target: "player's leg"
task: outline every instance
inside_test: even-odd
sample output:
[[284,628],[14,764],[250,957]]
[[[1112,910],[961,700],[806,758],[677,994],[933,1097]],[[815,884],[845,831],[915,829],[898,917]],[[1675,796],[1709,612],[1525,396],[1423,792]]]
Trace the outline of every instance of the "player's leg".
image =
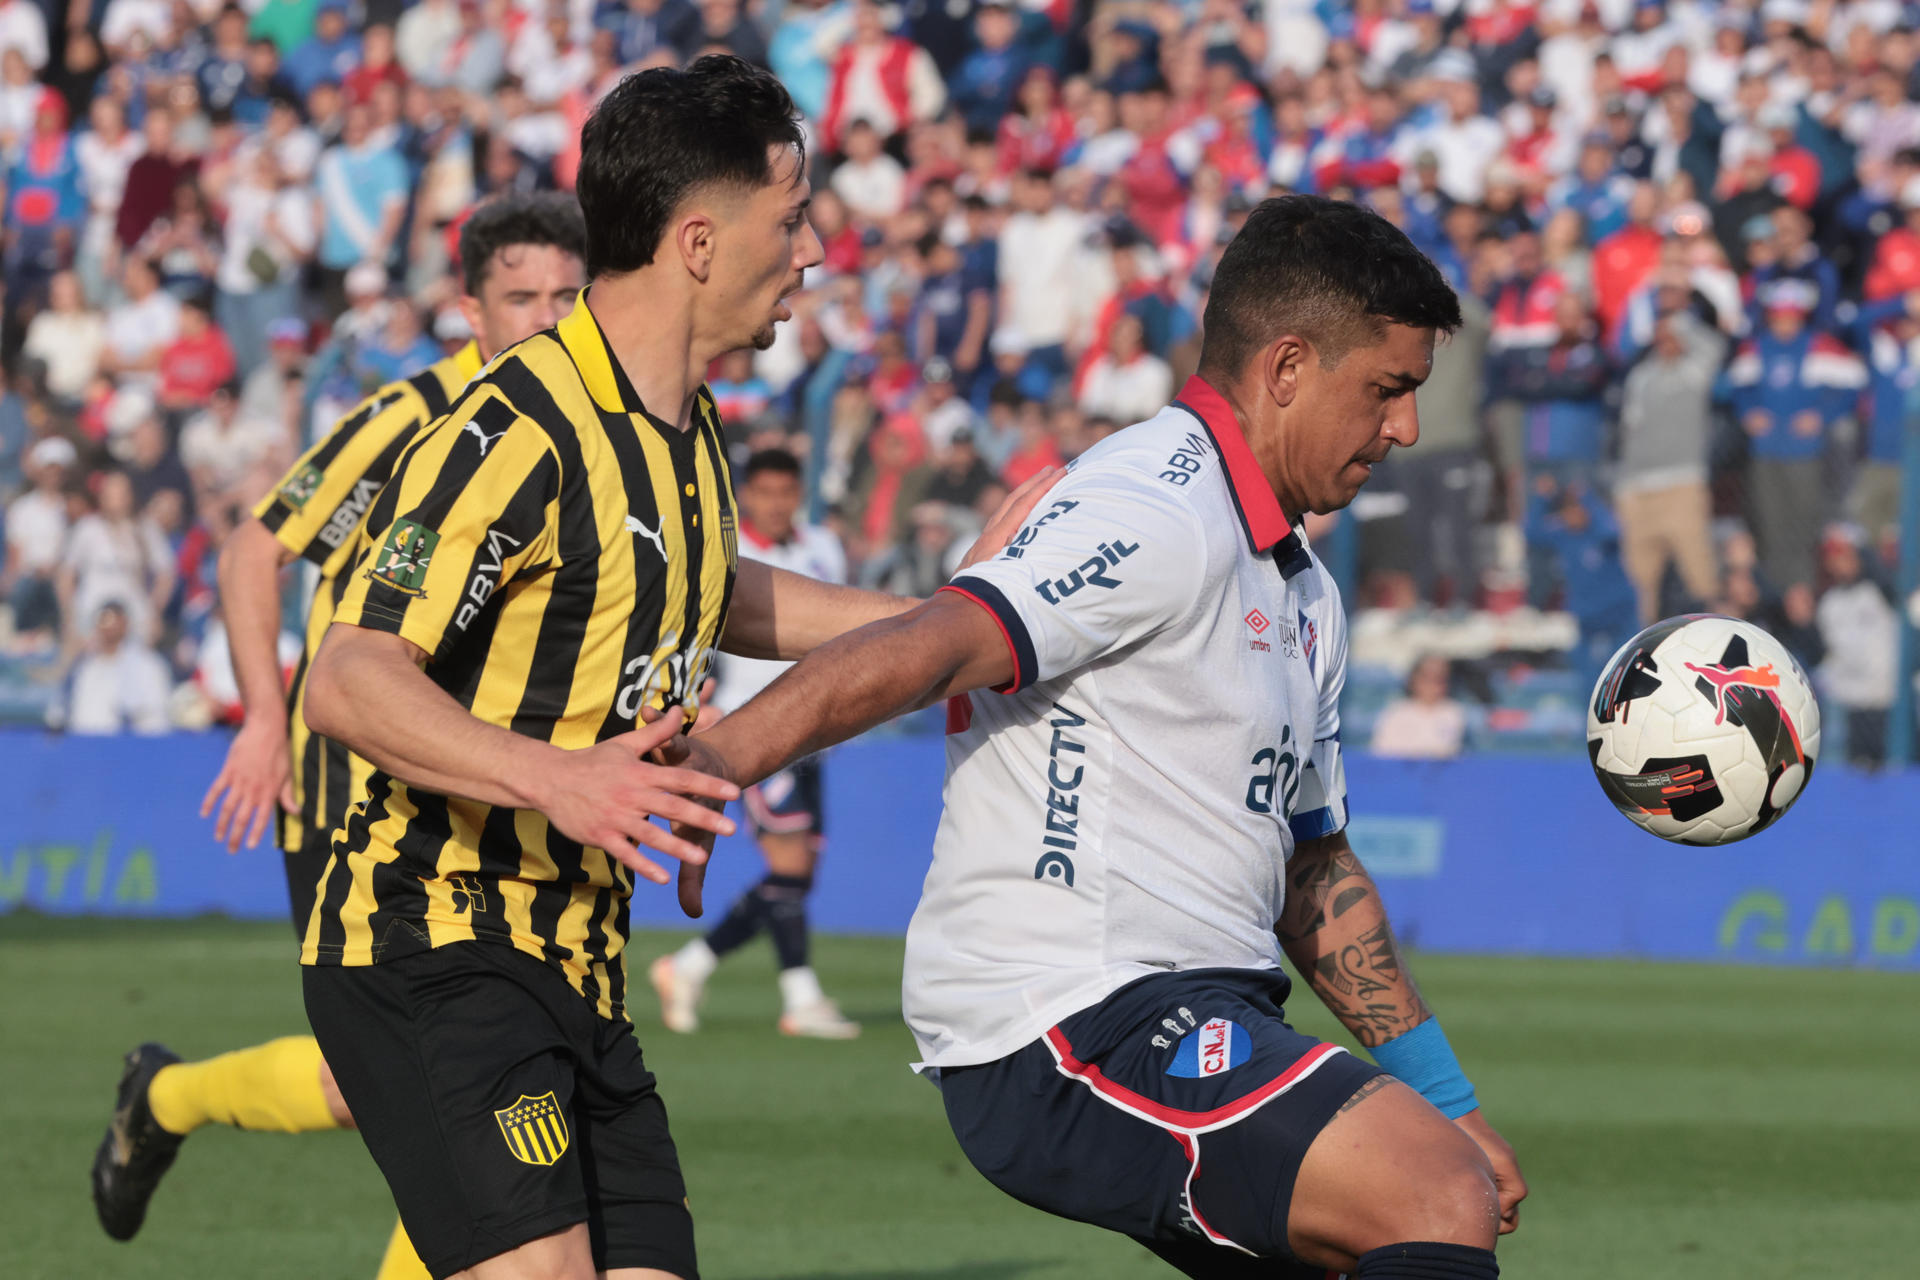
[[692,1219],[684,1181],[664,1106],[631,1024],[591,1018],[592,1026],[580,1032],[579,1083],[574,1112],[579,1125],[579,1147],[590,1206],[587,1228],[593,1264],[606,1276],[627,1280],[695,1280],[698,1274]]
[[1498,1275],[1493,1253],[1500,1216],[1499,1199],[1489,1164],[1475,1142],[1410,1088],[1384,1076],[1349,1099],[1312,1141],[1297,1176],[1287,1216],[1289,1244],[1295,1254],[1368,1280],[1378,1276],[1477,1279]]
[[369,1150],[389,1183],[411,1242],[432,1275],[443,1277],[495,1263],[488,1277],[589,1276],[593,1269],[590,1251],[547,1240],[588,1219],[588,1197],[573,1136],[578,1047],[566,1032],[567,1020],[592,1012],[557,972],[509,947],[475,942],[454,945],[361,968],[311,967],[303,971],[308,1015]]
[[[285,1037],[190,1064],[159,1044],[142,1044],[127,1055],[112,1120],[95,1157],[92,1178],[95,1205],[103,1227],[114,1239],[129,1240],[141,1228],[151,1198],[185,1138],[206,1123],[266,1132],[297,1133],[335,1129],[351,1123],[351,1115],[331,1085],[319,1047],[311,1036]],[[323,841],[284,854],[292,918],[297,936],[304,930],[326,854]]]

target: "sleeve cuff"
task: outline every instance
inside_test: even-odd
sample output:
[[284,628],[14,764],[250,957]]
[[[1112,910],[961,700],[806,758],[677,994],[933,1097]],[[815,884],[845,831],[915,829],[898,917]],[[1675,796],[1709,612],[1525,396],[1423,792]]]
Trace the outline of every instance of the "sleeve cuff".
[[996,586],[977,576],[962,576],[939,590],[953,592],[979,605],[994,619],[1007,643],[1014,667],[1014,677],[1010,683],[994,688],[995,693],[1013,693],[1031,684],[1037,676],[1037,663],[1030,635],[1022,619],[1005,596]]
[[1344,829],[1345,823],[1332,805],[1305,813],[1297,813],[1289,819],[1289,828],[1296,842],[1324,838]]

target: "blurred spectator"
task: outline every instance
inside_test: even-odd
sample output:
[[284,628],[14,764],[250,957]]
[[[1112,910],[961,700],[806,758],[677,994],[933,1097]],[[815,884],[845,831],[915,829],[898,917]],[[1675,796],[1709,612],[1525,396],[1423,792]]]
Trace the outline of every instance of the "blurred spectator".
[[286,427],[277,419],[248,417],[241,412],[238,383],[227,382],[209,391],[204,408],[187,421],[180,433],[179,459],[192,478],[195,494],[213,502],[223,498],[243,500],[254,495],[240,492],[244,482],[256,475],[258,483],[267,483],[292,460],[294,451]]
[[67,732],[86,735],[108,735],[127,732],[145,735],[165,734],[171,727],[169,708],[171,681],[165,661],[132,629],[127,610],[117,601],[107,601],[91,612],[91,630],[85,651],[72,668],[64,717]]
[[1878,301],[1920,288],[1920,175],[1908,179],[1898,194],[1899,225],[1888,231],[1879,241],[1865,282],[1864,295],[1868,301]]
[[12,614],[12,627],[17,647],[49,647],[58,642],[61,614],[55,578],[64,559],[68,525],[68,503],[63,489],[69,473],[79,459],[76,451],[68,441],[55,437],[38,442],[27,454],[25,470],[32,487],[12,500],[5,509],[5,569],[0,585]]
[[1144,326],[1137,315],[1123,312],[1114,322],[1108,339],[1109,352],[1097,359],[1089,369],[1079,399],[1080,406],[1088,415],[1106,417],[1125,423],[1141,422],[1159,412],[1173,396],[1173,374],[1167,363],[1146,349]]
[[951,97],[969,131],[993,134],[1001,128],[1003,118],[1014,118],[1015,98],[1026,72],[1025,58],[1014,46],[1021,22],[1012,0],[981,0],[974,17],[975,50],[963,61],[951,79]]
[[383,306],[384,321],[372,333],[364,335],[356,345],[348,364],[353,376],[362,386],[375,387],[406,377],[439,359],[441,353],[423,328],[419,311],[409,298],[388,298]]
[[82,173],[67,125],[67,105],[59,94],[48,88],[38,92],[30,131],[5,153],[10,160],[5,179],[4,275],[7,311],[16,312],[23,304],[40,301],[51,277],[72,251],[88,212],[82,185]]
[[1816,618],[1826,657],[1817,670],[1822,692],[1839,704],[1845,715],[1845,744],[1847,759],[1857,766],[1875,770],[1885,763],[1888,711],[1894,701],[1897,675],[1898,618],[1884,588],[1865,575],[1862,557],[1866,536],[1857,526],[1841,525],[1830,528],[1822,545],[1822,568],[1828,584],[1818,599]]
[[970,511],[985,492],[996,484],[996,478],[978,453],[971,428],[961,427],[932,451],[932,459],[907,475],[901,486],[900,506],[896,507],[895,538],[901,538],[907,533],[903,518],[912,518],[913,511],[928,503]]
[[1749,522],[1759,542],[1761,564],[1769,580],[1783,588],[1813,581],[1814,546],[1825,515],[1823,464],[1830,424],[1851,411],[1868,378],[1862,362],[1832,336],[1809,329],[1807,322],[1817,302],[1817,291],[1804,280],[1780,280],[1768,285],[1759,299],[1765,326],[1741,346],[1724,376],[1727,398],[1749,441],[1750,459],[1747,472]]
[[969,402],[958,395],[953,367],[946,359],[937,356],[923,364],[921,371],[923,398],[918,417],[922,433],[931,448],[937,452],[945,449],[963,432],[972,440],[976,429],[976,416]]
[[1475,541],[1477,507],[1483,505],[1485,369],[1490,313],[1480,298],[1461,294],[1462,327],[1436,345],[1431,375],[1416,392],[1416,409],[1422,432],[1415,446],[1400,453],[1382,477],[1408,498],[1407,524],[1422,535],[1414,538],[1412,569],[1420,596],[1427,600],[1445,599],[1464,605],[1473,604],[1479,577]]
[[1370,745],[1373,754],[1387,758],[1440,760],[1460,755],[1467,727],[1465,708],[1450,695],[1451,663],[1442,655],[1428,655],[1417,661],[1408,677],[1405,695],[1384,707],[1375,723]]
[[1677,567],[1687,592],[1697,608],[1717,596],[1718,577],[1714,566],[1708,462],[1714,424],[1712,394],[1726,345],[1720,335],[1684,309],[1674,309],[1656,320],[1650,352],[1626,376],[1620,419],[1619,465],[1615,483],[1625,569],[1638,595],[1640,623],[1647,626],[1663,614],[1662,589],[1669,563]]
[[871,0],[855,0],[851,40],[844,44],[834,61],[826,106],[820,125],[826,151],[838,152],[853,121],[864,120],[884,139],[904,131],[911,124],[936,117],[946,104],[947,91],[939,70],[926,51],[904,36],[889,34],[885,9]]
[[1089,230],[1085,216],[1057,205],[1051,175],[1032,169],[1022,175],[1016,187],[1016,211],[1007,217],[998,239],[997,260],[1002,293],[999,310],[1000,321],[1028,343],[1027,359],[1059,377],[1067,368],[1066,344],[1073,324],[1072,279],[1075,254]]
[[116,603],[124,612],[134,636],[146,644],[155,640],[175,581],[171,552],[159,530],[135,509],[131,480],[125,472],[113,468],[99,478],[95,510],[81,517],[72,527],[56,579],[62,615],[68,627],[67,641],[70,651],[77,651],[83,642],[83,630],[104,604]]
[[1580,628],[1574,663],[1584,685],[1591,685],[1614,650],[1638,629],[1635,593],[1622,568],[1619,527],[1611,510],[1584,482],[1561,486],[1548,474],[1535,479],[1526,525],[1528,543],[1542,548],[1555,563],[1563,590],[1564,608],[1575,616]]
[[127,168],[115,226],[115,240],[120,250],[131,253],[152,226],[153,222],[168,210],[177,187],[198,177],[200,161],[177,142],[172,114],[161,110],[147,110],[142,126],[143,149]]
[[845,204],[852,216],[874,222],[884,222],[898,214],[904,206],[906,175],[900,163],[882,149],[882,139],[870,121],[864,117],[853,120],[847,127],[844,139],[845,158],[835,167],[831,181],[833,191]]
[[236,378],[237,367],[233,351],[224,334],[213,321],[212,304],[205,296],[195,296],[182,304],[178,312],[178,331],[176,337],[162,349],[156,395],[162,409],[176,414],[207,404],[216,389]]
[[1868,417],[1865,447],[1847,503],[1847,517],[1864,529],[1871,545],[1893,546],[1902,498],[1902,467],[1907,441],[1920,427],[1920,293],[1919,289],[1894,299],[1860,308],[1859,325],[1869,369]]
[[[1521,433],[1517,448],[1507,443],[1508,456],[1522,459],[1526,475],[1548,474],[1561,483],[1595,475],[1604,445],[1606,410],[1601,398],[1611,372],[1583,297],[1571,292],[1558,292],[1552,297],[1548,321],[1552,332],[1546,343],[1531,341],[1533,329],[1510,326],[1508,346],[1494,347],[1501,331],[1497,312],[1490,344],[1489,397],[1517,407],[1504,416]],[[1509,300],[1516,285],[1510,285],[1498,296]]]
[[717,376],[710,379],[709,389],[724,421],[731,423],[748,424],[756,422],[766,414],[772,402],[772,391],[766,382],[755,373],[752,352],[736,351],[722,358]]
[[243,374],[251,373],[267,356],[268,329],[276,319],[293,315],[300,310],[300,274],[312,255],[318,238],[311,192],[291,180],[280,157],[270,148],[260,147],[249,164],[242,163],[238,180],[228,193],[224,251],[217,273],[216,316],[234,346],[236,363]]
[[1020,401],[1016,418],[1016,445],[1000,469],[1000,481],[1010,489],[1015,488],[1048,467],[1064,465],[1065,460],[1058,446],[1044,407],[1035,401]]
[[122,300],[107,310],[105,322],[105,348],[100,367],[127,385],[151,386],[156,382],[161,356],[181,332],[181,305],[173,296],[161,290],[157,270],[149,260],[135,255],[127,259],[122,275]]
[[363,262],[385,266],[397,239],[411,186],[404,162],[393,149],[371,136],[371,118],[365,106],[353,106],[346,109],[340,141],[323,153],[317,165],[315,181],[324,220],[318,255],[323,289],[330,311],[337,314],[345,300],[344,282],[347,272]]
[[105,320],[99,312],[87,307],[79,279],[72,271],[61,271],[51,278],[48,309],[37,313],[27,327],[22,351],[25,355],[43,363],[47,391],[64,406],[76,409],[99,371],[106,344]]

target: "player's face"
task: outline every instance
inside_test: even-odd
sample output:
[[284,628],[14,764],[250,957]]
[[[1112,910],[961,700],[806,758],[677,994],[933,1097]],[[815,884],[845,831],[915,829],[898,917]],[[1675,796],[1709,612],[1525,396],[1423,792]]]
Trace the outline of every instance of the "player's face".
[[459,306],[473,331],[483,359],[488,360],[501,351],[548,328],[568,314],[585,282],[582,260],[552,245],[508,245],[496,252],[478,296],[462,295]]
[[740,489],[739,496],[744,515],[753,528],[768,538],[780,541],[791,535],[802,500],[802,489],[799,476],[763,470]]
[[1306,360],[1300,372],[1296,404],[1301,410],[1300,423],[1281,444],[1288,459],[1284,471],[1298,491],[1291,497],[1302,509],[1288,514],[1323,513],[1347,507],[1394,445],[1412,446],[1419,433],[1413,391],[1431,372],[1434,330],[1390,324],[1382,340],[1371,347],[1351,349],[1333,369],[1322,368],[1316,358]]
[[712,283],[718,308],[729,328],[730,346],[765,350],[773,344],[776,324],[793,317],[784,299],[803,287],[805,270],[823,262],[822,247],[806,216],[812,190],[801,169],[799,152],[784,146],[773,153],[770,181],[745,199],[733,203],[717,226]]

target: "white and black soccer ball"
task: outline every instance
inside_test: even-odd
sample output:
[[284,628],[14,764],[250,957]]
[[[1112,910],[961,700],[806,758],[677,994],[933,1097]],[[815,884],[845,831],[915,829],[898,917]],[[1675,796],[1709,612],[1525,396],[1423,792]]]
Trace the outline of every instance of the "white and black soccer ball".
[[1741,840],[1771,825],[1804,793],[1820,748],[1820,709],[1805,671],[1777,639],[1751,623],[1716,615],[1690,615],[1663,620],[1638,634],[1614,655],[1599,679],[1588,708],[1588,745],[1593,768],[1607,797],[1634,823],[1665,839],[1693,845],[1717,845]]

